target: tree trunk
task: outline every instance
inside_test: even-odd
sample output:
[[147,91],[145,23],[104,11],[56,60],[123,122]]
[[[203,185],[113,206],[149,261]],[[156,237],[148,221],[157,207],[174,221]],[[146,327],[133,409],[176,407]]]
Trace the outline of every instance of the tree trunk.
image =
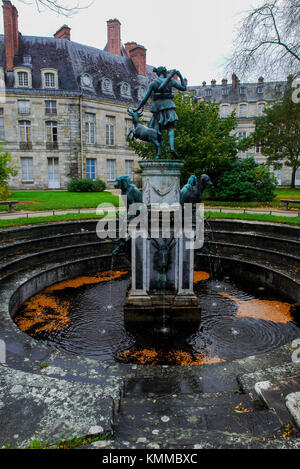
[[297,168],[295,167],[293,167],[292,170],[291,186],[292,189],[296,188],[295,187],[296,174]]

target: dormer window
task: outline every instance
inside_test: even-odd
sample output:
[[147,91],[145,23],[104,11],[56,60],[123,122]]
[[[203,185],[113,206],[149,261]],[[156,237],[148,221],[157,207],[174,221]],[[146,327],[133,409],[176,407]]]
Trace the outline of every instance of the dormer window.
[[207,88],[205,91],[205,96],[207,97],[211,97],[212,95],[212,89],[211,88]]
[[52,73],[45,73],[45,87],[48,88],[55,88],[55,75]]
[[140,100],[143,99],[146,93],[146,88],[144,86],[140,86],[138,89],[138,97]]
[[246,93],[246,87],[242,86],[241,88],[240,86],[240,95],[245,95]]
[[121,95],[125,97],[127,97],[131,95],[130,85],[127,83],[125,82],[121,84]]
[[93,81],[91,76],[87,73],[86,73],[81,76],[81,86],[87,88],[93,88]]
[[26,65],[31,65],[32,61],[32,57],[29,55],[24,55],[23,58],[23,64]]
[[14,77],[15,87],[18,88],[32,88],[32,75],[31,68],[26,66],[22,66],[18,67],[14,67]]
[[257,94],[263,94],[263,87],[262,86],[258,86],[257,89]]
[[41,70],[42,74],[42,88],[45,89],[58,89],[58,73],[56,69],[43,69]]
[[17,77],[18,75],[18,86],[23,87],[28,87],[28,82],[29,84],[28,77],[28,73],[26,72],[18,72]]
[[104,77],[101,81],[102,92],[107,93],[112,93],[113,91],[112,80],[110,78],[106,77]]
[[228,96],[229,92],[228,88],[222,88],[222,96]]

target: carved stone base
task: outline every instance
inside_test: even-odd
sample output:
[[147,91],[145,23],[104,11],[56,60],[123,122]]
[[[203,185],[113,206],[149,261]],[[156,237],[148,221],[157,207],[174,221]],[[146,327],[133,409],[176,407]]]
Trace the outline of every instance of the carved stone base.
[[155,323],[164,321],[169,324],[173,322],[195,322],[199,323],[201,319],[201,310],[199,307],[198,298],[192,294],[175,294],[171,292],[165,292],[165,294],[159,292],[148,295],[138,295],[129,293],[124,306],[124,316],[125,322],[151,322]]

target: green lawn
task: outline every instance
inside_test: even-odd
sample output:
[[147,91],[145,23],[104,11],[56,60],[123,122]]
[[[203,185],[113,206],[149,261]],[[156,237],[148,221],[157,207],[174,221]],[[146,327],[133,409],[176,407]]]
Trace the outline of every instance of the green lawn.
[[[108,192],[98,193],[72,193],[65,191],[15,191],[10,199],[24,202],[14,207],[18,211],[33,211],[56,210],[95,208],[102,203],[110,203],[114,205],[118,205],[118,197]],[[205,204],[207,208],[212,207],[253,208],[284,208],[280,200],[284,198],[300,199],[300,188],[295,189],[283,188],[277,188],[275,200],[267,203],[257,202],[222,202],[209,200],[205,200]],[[1,210],[8,211],[7,207],[1,207]],[[300,208],[294,204],[294,208]],[[293,204],[289,206],[293,209]]]
[[54,210],[94,208],[98,207],[99,204],[104,203],[109,203],[114,205],[118,205],[119,198],[108,192],[96,193],[72,193],[65,191],[15,191],[10,198],[10,200],[17,200],[24,203],[15,206],[15,210],[30,211],[35,211]]
[[[278,208],[284,208],[284,206],[280,199],[291,199],[300,200],[300,188],[291,189],[289,188],[277,188],[275,192],[276,195],[274,200],[271,202],[224,202],[209,200],[208,197],[205,201],[206,206],[217,207],[247,208],[273,208],[271,207]],[[299,210],[299,205],[295,204],[290,204],[290,208],[298,208]]]
[[[28,218],[21,218],[14,220],[0,220],[0,228],[6,228],[25,225],[46,224],[57,222],[76,220],[99,219],[103,218],[103,216],[99,216],[86,214],[70,214],[66,215],[62,215],[45,217]],[[224,219],[235,219],[276,223],[293,225],[296,226],[300,226],[300,217],[296,217],[294,218],[281,216],[258,214],[249,214],[227,213],[218,213],[206,211],[205,216],[209,219],[219,218]]]

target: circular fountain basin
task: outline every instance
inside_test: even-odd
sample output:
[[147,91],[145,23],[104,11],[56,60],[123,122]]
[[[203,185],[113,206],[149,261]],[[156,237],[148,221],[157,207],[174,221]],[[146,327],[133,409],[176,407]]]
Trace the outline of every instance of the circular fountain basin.
[[146,365],[195,365],[212,364],[234,360],[271,351],[300,336],[300,330],[297,323],[295,305],[290,299],[259,283],[244,284],[228,277],[216,279],[212,278],[209,272],[195,272],[195,289],[201,308],[201,321],[197,324],[188,322],[179,326],[172,322],[164,323],[162,313],[156,322],[147,325],[133,322],[125,323],[123,305],[130,282],[130,274],[124,269],[120,271],[109,271],[61,282],[45,289],[20,306],[14,315],[14,321],[22,331],[45,344],[71,354],[75,354],[98,360],[113,361]]

